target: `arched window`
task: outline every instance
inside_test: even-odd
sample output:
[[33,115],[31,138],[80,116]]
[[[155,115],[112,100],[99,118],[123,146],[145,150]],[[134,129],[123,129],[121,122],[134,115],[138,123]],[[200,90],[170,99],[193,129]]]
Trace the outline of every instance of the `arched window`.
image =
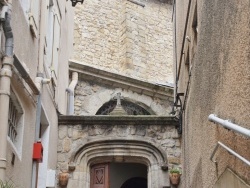
[[[121,105],[124,110],[127,114],[128,115],[151,115],[151,113],[147,110],[141,106],[132,102],[122,99],[121,100]],[[117,101],[114,99],[109,101],[105,103],[104,103],[102,107],[100,107],[96,114],[97,115],[108,115],[114,110],[117,105]]]

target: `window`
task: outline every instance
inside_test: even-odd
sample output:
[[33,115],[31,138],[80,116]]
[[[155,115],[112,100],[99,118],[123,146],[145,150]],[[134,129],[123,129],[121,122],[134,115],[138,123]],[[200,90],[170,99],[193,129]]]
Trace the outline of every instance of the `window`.
[[197,5],[196,3],[193,17],[192,26],[193,35],[192,33],[193,37],[193,42],[192,55],[192,59],[195,54],[197,49],[197,44],[198,28],[198,24],[197,9]]
[[10,138],[13,143],[16,139],[17,135],[17,128],[20,114],[19,114],[12,101],[10,99],[9,108],[9,115],[8,120],[9,126],[8,135]]
[[40,13],[40,1],[38,0],[32,0],[31,2],[31,6],[29,16],[29,22],[31,31],[33,35],[33,36],[37,38],[38,34],[38,28]]
[[50,70],[52,62],[52,56],[53,38],[53,34],[54,16],[53,7],[53,3],[51,2],[48,7],[48,14],[47,27],[46,36],[46,40],[45,45],[46,43],[45,50],[45,65],[46,69],[47,77],[51,77],[51,70]]
[[59,53],[60,37],[60,13],[59,8],[57,3],[53,3],[51,0],[48,9],[47,31],[46,35],[45,60],[45,64],[47,68],[47,74],[49,74],[48,76],[53,78],[53,82],[54,80],[55,84],[58,76],[58,57]]
[[59,48],[60,42],[59,44],[60,36],[60,24],[58,15],[56,14],[54,17],[54,35],[53,39],[54,37],[53,46],[53,56],[52,60],[53,59],[52,63],[53,69],[53,75],[56,79],[58,75],[58,58]]
[[11,96],[9,104],[8,125],[9,123],[8,133],[8,137],[14,148],[17,153],[18,154],[20,155],[21,154],[21,150],[23,134],[23,111],[19,102],[13,91],[11,91]]

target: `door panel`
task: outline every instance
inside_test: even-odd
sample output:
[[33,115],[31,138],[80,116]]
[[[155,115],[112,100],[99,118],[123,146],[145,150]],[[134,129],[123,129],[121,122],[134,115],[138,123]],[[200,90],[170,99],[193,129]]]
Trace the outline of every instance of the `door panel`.
[[91,167],[91,172],[90,177],[91,183],[90,188],[109,188],[109,165],[107,164],[99,164]]

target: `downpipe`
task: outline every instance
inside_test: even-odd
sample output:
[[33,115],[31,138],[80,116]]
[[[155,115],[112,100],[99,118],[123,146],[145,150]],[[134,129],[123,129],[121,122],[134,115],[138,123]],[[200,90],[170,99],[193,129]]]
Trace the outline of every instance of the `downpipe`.
[[[47,7],[46,2],[48,2],[44,0],[40,2],[41,7],[40,12],[40,23],[39,38],[39,42],[38,61],[38,65],[37,76],[35,79],[35,84],[38,89],[39,93],[37,97],[36,115],[35,132],[34,142],[38,142],[40,138],[39,137],[41,118],[41,112],[42,104],[41,106],[42,100],[42,95],[43,85],[46,84],[50,83],[50,79],[48,79],[44,78],[43,69],[44,48],[45,42],[46,21],[46,11]],[[36,188],[37,186],[38,176],[37,172],[38,172],[39,165],[38,165],[37,161],[33,161],[32,164],[32,173],[31,184],[31,188]]]
[[77,72],[73,72],[72,75],[72,80],[69,86],[66,90],[69,94],[68,112],[68,115],[73,115],[74,113],[74,91],[78,81],[78,74]]
[[[44,84],[48,84],[50,83],[50,79],[44,78],[43,74],[42,73],[38,73],[36,78],[35,80],[35,84],[39,91],[39,95],[37,97],[36,117],[35,132],[35,136],[34,141],[36,142],[40,141],[40,136],[39,136],[41,124],[41,111],[42,105],[41,107],[42,99],[42,92],[43,86]],[[32,166],[32,176],[31,187],[33,188],[37,187],[37,179],[38,163],[37,161],[33,161]]]
[[13,50],[14,46],[13,41],[13,35],[11,25],[10,25],[12,9],[12,0],[8,0],[7,4],[9,5],[2,8],[0,18],[4,32],[5,38],[5,55],[3,59],[3,63],[2,68],[0,72],[0,129],[1,127],[0,136],[0,141],[1,145],[0,150],[0,180],[4,181],[6,179],[7,153],[7,146],[8,124],[9,105],[10,95],[10,89],[12,73],[13,61],[14,63],[13,56]]

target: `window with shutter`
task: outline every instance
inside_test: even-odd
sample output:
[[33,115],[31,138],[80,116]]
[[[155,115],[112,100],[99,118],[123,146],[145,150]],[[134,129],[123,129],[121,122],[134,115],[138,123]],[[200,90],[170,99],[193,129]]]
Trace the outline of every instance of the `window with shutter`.
[[58,57],[59,53],[60,37],[60,18],[59,9],[57,3],[51,3],[49,7],[47,25],[46,39],[45,54],[45,65],[48,76],[52,78],[54,86],[56,83],[58,75]]
[[12,89],[11,92],[9,105],[8,124],[9,124],[8,131],[8,139],[16,152],[19,155],[17,156],[21,156],[22,147],[23,131],[23,125],[24,127],[23,120],[23,111],[18,99],[14,93]]
[[40,0],[32,0],[31,2],[31,6],[29,16],[29,22],[31,31],[33,35],[33,36],[37,38],[38,34],[39,21],[40,15]]
[[55,79],[57,79],[58,73],[58,57],[59,53],[60,37],[60,27],[58,15],[56,14],[54,17],[54,34],[53,39],[54,37],[53,44],[53,49],[52,64],[53,70],[52,77]]
[[44,58],[47,77],[51,77],[51,71],[52,59],[53,49],[53,39],[54,21],[54,17],[53,4],[50,4],[48,8],[48,15],[46,36],[45,49],[45,54]]

